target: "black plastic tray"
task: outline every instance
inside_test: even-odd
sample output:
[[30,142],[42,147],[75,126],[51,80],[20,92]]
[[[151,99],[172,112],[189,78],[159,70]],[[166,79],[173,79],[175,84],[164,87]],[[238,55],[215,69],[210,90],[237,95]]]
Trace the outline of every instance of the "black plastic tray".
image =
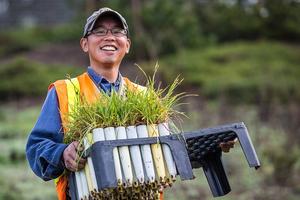
[[[177,169],[178,174],[181,178],[181,180],[189,180],[195,178],[192,169],[202,167],[214,197],[223,196],[227,194],[231,189],[221,160],[222,152],[219,146],[220,143],[230,141],[237,137],[250,167],[260,168],[260,164],[246,127],[243,122],[239,122],[211,128],[202,129],[195,131],[165,136],[144,138],[101,141],[94,143],[86,152],[86,156],[91,156],[96,174],[97,183],[100,190],[117,187],[117,182],[114,165],[113,154],[113,148],[121,146],[139,145],[150,144],[154,144],[158,142],[162,144],[166,144],[170,147]],[[74,175],[72,172],[68,179],[70,180],[69,188],[72,199],[77,199],[76,185],[74,179]]]

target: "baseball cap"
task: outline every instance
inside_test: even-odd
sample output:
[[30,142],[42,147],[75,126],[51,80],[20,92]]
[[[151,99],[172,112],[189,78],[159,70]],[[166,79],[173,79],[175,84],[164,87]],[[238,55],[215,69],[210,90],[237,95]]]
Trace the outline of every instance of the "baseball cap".
[[97,20],[98,19],[105,14],[109,14],[114,16],[118,19],[119,19],[123,27],[126,30],[127,34],[128,37],[129,33],[129,32],[127,23],[124,17],[119,13],[118,12],[107,7],[104,7],[94,12],[93,13],[92,15],[87,18],[87,21],[84,27],[83,36],[84,37],[86,37],[89,32],[93,30],[95,23]]

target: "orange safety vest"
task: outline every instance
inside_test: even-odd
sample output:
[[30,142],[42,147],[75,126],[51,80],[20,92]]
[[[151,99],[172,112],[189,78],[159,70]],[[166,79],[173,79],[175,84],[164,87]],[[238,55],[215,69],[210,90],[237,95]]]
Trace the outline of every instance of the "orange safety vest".
[[[68,113],[71,108],[69,107],[73,105],[69,102],[74,102],[74,97],[76,92],[79,92],[80,96],[84,98],[88,103],[92,103],[96,101],[100,96],[100,91],[94,83],[86,72],[77,77],[70,80],[59,80],[51,84],[48,89],[49,91],[53,87],[55,87],[58,99],[61,120],[64,131],[66,131],[66,125],[68,122]],[[58,196],[58,200],[66,200],[67,196],[68,177],[64,173],[56,179],[55,178],[56,189]],[[123,82],[120,87],[120,91],[125,86],[130,90],[137,90],[142,87],[132,82],[128,79],[124,77]],[[162,200],[163,196],[161,192],[160,199]]]

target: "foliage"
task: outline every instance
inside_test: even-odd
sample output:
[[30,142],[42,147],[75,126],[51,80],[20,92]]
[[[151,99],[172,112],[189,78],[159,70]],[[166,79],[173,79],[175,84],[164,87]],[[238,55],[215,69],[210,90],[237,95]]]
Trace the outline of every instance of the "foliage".
[[219,40],[217,41],[225,41],[245,39],[255,39],[264,38],[281,40],[286,41],[299,41],[300,37],[300,29],[298,25],[300,21],[300,3],[297,1],[276,0],[278,1],[266,0],[257,2],[240,0],[238,1],[224,1],[214,0],[210,1],[193,1],[196,9],[196,14],[205,36],[213,36]]
[[149,1],[134,0],[131,4],[118,0],[116,1],[99,2],[96,8],[104,6],[108,6],[121,12],[128,21],[133,42],[132,47],[136,57],[140,59],[149,59],[151,60],[163,55],[167,55],[175,53],[183,48],[206,47],[216,42],[221,42],[241,40],[266,39],[285,41],[300,41],[300,28],[299,24],[300,20],[300,5],[299,1],[293,0],[288,1],[284,0],[247,1],[240,0],[236,1],[213,0],[207,1],[192,0],[190,1],[179,0],[173,1],[161,1],[157,0]]
[[63,25],[59,25],[54,27],[37,27],[19,28],[15,28],[4,32],[0,32],[0,58],[2,57],[11,55],[30,50],[42,44],[49,43],[73,42],[75,41],[77,42],[81,36],[82,32],[82,28],[79,24],[81,23],[72,23]]
[[[132,0],[130,4],[123,1],[117,0],[116,1],[96,2],[92,3],[94,7],[89,7],[90,12],[104,6],[107,6],[117,10],[127,19],[130,29],[130,35],[132,42],[132,52],[128,57],[140,59],[154,59],[159,56],[168,55],[175,53],[183,48],[205,47],[218,42],[223,42],[236,40],[271,39],[283,41],[300,41],[300,2],[293,0],[289,1],[283,0],[274,1],[268,0],[256,2],[252,1],[222,1],[218,0],[204,1],[193,0],[189,1],[180,0],[172,1],[161,1],[157,0],[149,1]],[[2,57],[29,50],[45,43],[78,42],[81,36],[85,19],[90,13],[83,14],[83,2],[73,4],[71,9],[77,9],[77,17],[70,24],[60,25],[52,27],[42,26],[23,29],[17,28],[0,32],[0,57]]]
[[[132,0],[130,4],[119,0],[114,1],[100,1],[92,3],[94,7],[89,7],[90,12],[104,6],[107,6],[117,10],[127,19],[130,29],[130,36],[132,41],[132,53],[128,56],[140,59],[153,59],[159,56],[172,54],[178,51],[182,48],[191,48],[208,46],[217,42],[223,42],[236,40],[271,39],[283,41],[300,41],[300,3],[295,0],[278,0],[275,2],[271,0],[259,1],[222,1],[218,0],[204,1],[193,0],[187,1],[182,0],[170,1],[162,1],[156,0],[148,1]],[[73,2],[74,6],[70,4],[71,9],[77,9],[77,17],[70,24],[60,25],[52,27],[45,26],[26,28],[27,29],[17,28],[0,32],[0,57],[2,57],[29,50],[45,43],[78,42],[81,36],[85,18],[91,13],[87,13],[83,16],[83,2]]]
[[[198,24],[198,20],[195,14],[193,6],[190,2],[180,0],[175,3],[170,1],[163,1],[155,0],[143,4],[141,11],[143,17],[141,21],[144,27],[147,31],[145,34],[146,40],[154,44],[154,48],[156,48],[157,55],[161,55],[173,53],[184,46],[189,47],[195,47],[201,44],[203,38],[201,38],[201,28]],[[139,33],[136,33],[138,37]]]
[[11,106],[0,106],[0,114],[4,115],[0,119],[0,164],[9,163],[17,163],[25,161],[25,153],[24,149],[25,143],[25,139],[30,131],[33,125],[33,123],[36,119],[38,115],[39,110],[35,108],[28,108],[19,113],[19,109],[15,108]]
[[9,63],[3,65],[0,69],[1,82],[0,85],[0,98],[2,101],[14,98],[18,99],[24,97],[39,97],[45,94],[50,83],[58,79],[64,79],[63,74],[77,74],[82,70],[79,68],[73,68],[59,65],[55,65],[43,64],[26,59],[22,58],[17,58]]
[[176,74],[181,73],[186,79],[185,83],[197,89],[202,96],[214,99],[224,97],[233,102],[256,103],[260,103],[273,101],[286,102],[300,99],[299,84],[300,70],[299,66],[300,60],[300,49],[296,46],[273,42],[265,42],[261,41],[256,43],[240,42],[228,44],[197,50],[182,50],[175,55],[161,60],[162,78],[168,80]]

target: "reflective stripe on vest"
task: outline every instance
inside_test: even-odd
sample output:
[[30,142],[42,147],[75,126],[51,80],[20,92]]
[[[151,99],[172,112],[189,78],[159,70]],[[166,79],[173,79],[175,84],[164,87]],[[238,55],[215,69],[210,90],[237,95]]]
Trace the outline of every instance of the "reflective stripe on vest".
[[[73,107],[78,103],[79,99],[76,99],[79,97],[80,89],[79,82],[77,78],[74,78],[70,80],[66,80],[67,91],[68,103],[68,112],[71,112]],[[68,116],[68,120],[71,120],[71,116]]]
[[[71,117],[67,115],[72,110],[74,105],[79,102],[79,95],[83,98],[89,103],[96,101],[100,93],[98,89],[90,78],[88,74],[84,72],[84,74],[70,80],[61,80],[57,81],[49,86],[49,90],[50,88],[55,87],[58,99],[59,106],[61,119],[63,128],[65,133],[67,130],[67,125]],[[56,190],[59,200],[66,200],[67,195],[66,194],[68,182],[68,178],[64,173],[54,180],[56,186]]]

